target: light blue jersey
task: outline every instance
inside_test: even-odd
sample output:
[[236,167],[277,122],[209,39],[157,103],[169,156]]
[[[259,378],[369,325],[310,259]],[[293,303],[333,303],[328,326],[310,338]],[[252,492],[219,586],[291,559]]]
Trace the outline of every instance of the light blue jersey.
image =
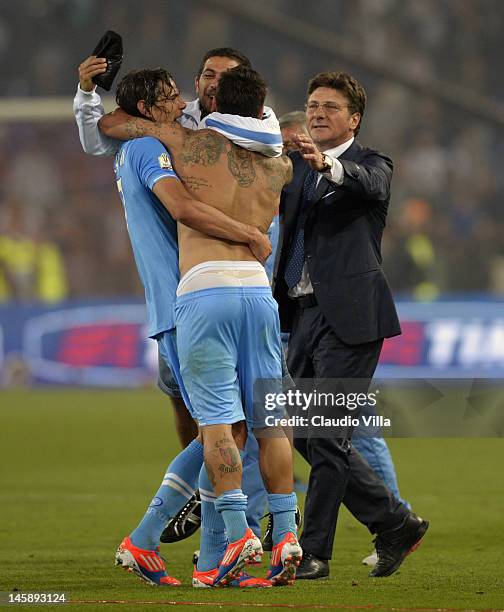
[[169,154],[163,145],[157,139],[146,137],[125,142],[118,151],[115,161],[116,182],[125,211],[127,226],[138,271],[145,290],[148,319],[148,336],[153,337],[174,327],[174,305],[176,290],[179,280],[177,230],[176,223],[152,190],[157,181],[164,178],[179,179],[173,170]]

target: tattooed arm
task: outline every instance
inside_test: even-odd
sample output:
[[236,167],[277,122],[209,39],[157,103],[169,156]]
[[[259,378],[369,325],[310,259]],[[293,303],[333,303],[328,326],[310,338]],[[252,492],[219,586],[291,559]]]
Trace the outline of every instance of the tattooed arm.
[[186,132],[193,133],[175,122],[163,123],[157,123],[145,118],[133,117],[121,109],[117,108],[116,110],[102,117],[99,122],[99,129],[102,134],[108,137],[120,140],[127,140],[149,136],[153,137],[159,140],[168,147],[178,146],[185,131]]

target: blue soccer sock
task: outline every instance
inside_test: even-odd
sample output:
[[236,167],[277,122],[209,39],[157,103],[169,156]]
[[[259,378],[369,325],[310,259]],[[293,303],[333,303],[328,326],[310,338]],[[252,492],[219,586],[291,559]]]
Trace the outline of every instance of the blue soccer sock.
[[133,545],[143,549],[154,550],[159,544],[159,539],[166,525],[167,521],[179,511],[193,494],[196,487],[199,474],[203,460],[203,446],[196,438],[184,449],[179,453],[169,466],[160,487],[137,528],[130,535]]
[[295,514],[297,502],[296,494],[294,492],[289,494],[268,494],[268,501],[269,509],[273,516],[273,532],[272,536],[274,545],[278,544],[284,537],[289,532],[296,534],[297,530],[295,520]]
[[263,481],[259,466],[259,453],[258,444],[255,438],[249,433],[247,440],[245,450],[245,454],[242,458],[242,489],[248,500],[246,515],[247,523],[257,537],[261,538],[261,529],[260,522],[265,513],[267,501],[267,493]]
[[206,471],[205,465],[203,465],[200,472],[199,485],[202,513],[202,521],[200,535],[200,553],[197,565],[197,571],[208,571],[216,568],[223,557],[227,544],[227,540],[224,521],[220,513],[216,512],[215,505],[216,497]]
[[221,515],[226,527],[226,532],[229,542],[235,542],[243,537],[248,527],[245,512],[247,508],[247,497],[243,493],[241,489],[235,489],[226,491],[217,498],[215,504],[215,508]]

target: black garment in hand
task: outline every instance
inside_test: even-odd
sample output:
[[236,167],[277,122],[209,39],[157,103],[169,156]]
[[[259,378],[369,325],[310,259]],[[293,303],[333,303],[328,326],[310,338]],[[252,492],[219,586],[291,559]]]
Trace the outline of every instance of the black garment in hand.
[[108,91],[109,91],[122,63],[123,55],[122,37],[114,31],[108,30],[102,37],[91,54],[103,58],[107,59],[107,68],[106,72],[92,77],[92,82]]

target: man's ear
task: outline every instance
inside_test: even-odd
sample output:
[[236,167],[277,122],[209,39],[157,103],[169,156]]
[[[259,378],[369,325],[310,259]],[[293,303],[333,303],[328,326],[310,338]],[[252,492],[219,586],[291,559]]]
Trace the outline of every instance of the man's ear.
[[353,113],[350,119],[350,128],[353,130],[355,130],[358,126],[360,122],[361,118],[361,117],[360,113]]
[[151,116],[150,109],[147,109],[146,105],[144,100],[139,100],[137,103],[137,108],[141,114],[142,116],[150,118]]
[[197,75],[195,78],[195,90],[196,94],[198,94],[199,82],[199,78]]

